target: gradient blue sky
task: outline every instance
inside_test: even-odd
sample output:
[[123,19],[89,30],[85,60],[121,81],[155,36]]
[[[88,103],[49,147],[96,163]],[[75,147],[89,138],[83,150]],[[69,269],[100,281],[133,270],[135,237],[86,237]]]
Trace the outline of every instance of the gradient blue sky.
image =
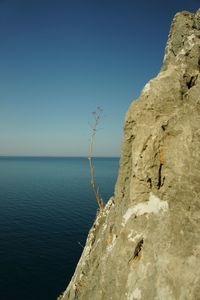
[[86,156],[88,151],[88,141],[90,129],[88,123],[92,118],[91,113],[97,106],[101,106],[104,111],[101,127],[95,143],[95,155],[102,156],[119,156],[124,116],[132,100],[138,97],[141,90],[145,83],[159,72],[162,62],[167,37],[172,19],[175,13],[182,10],[196,11],[200,6],[200,0],[148,1],[72,0],[0,0],[0,110],[0,155],[23,155]]

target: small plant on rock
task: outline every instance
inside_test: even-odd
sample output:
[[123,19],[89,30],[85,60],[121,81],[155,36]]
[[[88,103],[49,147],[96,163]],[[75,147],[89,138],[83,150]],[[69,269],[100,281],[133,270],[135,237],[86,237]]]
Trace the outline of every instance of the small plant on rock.
[[102,211],[104,207],[104,204],[102,199],[99,193],[96,185],[94,173],[93,156],[93,149],[94,141],[97,131],[98,126],[101,120],[102,114],[103,111],[101,107],[97,107],[96,111],[92,112],[92,113],[94,120],[92,124],[90,125],[92,130],[91,136],[89,140],[89,153],[88,158],[90,167],[91,179],[91,185],[92,185],[96,200],[99,207],[99,210]]

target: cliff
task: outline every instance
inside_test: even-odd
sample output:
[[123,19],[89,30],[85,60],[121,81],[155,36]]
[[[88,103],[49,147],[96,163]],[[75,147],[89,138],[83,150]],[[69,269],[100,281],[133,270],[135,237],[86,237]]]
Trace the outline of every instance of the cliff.
[[94,224],[89,233],[85,247],[71,282],[60,299],[65,300],[79,299],[88,300],[131,300],[138,299],[151,300],[200,299],[200,153],[200,9],[194,14],[185,11],[176,14],[172,23],[167,44],[162,68],[159,74],[145,85],[138,100],[134,101],[130,107],[125,119],[124,134],[119,173],[114,196],[108,202],[103,211],[98,215]]

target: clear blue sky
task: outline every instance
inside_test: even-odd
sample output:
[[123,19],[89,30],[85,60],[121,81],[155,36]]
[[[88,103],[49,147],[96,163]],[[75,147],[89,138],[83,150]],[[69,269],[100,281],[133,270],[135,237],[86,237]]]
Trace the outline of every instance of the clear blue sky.
[[91,113],[98,105],[104,109],[104,116],[102,120],[101,129],[98,133],[95,145],[95,155],[102,156],[118,156],[120,152],[120,146],[122,138],[122,131],[125,113],[133,99],[137,98],[144,84],[158,73],[161,66],[166,42],[170,24],[175,13],[182,10],[196,11],[200,6],[200,1],[196,0],[152,1],[80,0],[0,0],[0,110],[0,155],[25,155],[86,156],[88,151],[88,141],[90,129],[88,123],[91,119]]

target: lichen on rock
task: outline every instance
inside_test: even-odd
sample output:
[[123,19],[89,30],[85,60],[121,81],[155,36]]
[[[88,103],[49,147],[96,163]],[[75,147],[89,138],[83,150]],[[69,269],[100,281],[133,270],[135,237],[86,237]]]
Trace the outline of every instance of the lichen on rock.
[[118,179],[116,184],[114,197],[109,200],[105,208],[98,216],[88,236],[85,248],[69,285],[60,299],[65,300],[114,300],[133,299],[156,300],[193,300],[200,299],[200,166],[200,20],[200,9],[194,14],[185,11],[176,14],[172,23],[164,57],[163,66],[159,74],[146,84],[138,100],[132,103],[125,118],[124,135]]

